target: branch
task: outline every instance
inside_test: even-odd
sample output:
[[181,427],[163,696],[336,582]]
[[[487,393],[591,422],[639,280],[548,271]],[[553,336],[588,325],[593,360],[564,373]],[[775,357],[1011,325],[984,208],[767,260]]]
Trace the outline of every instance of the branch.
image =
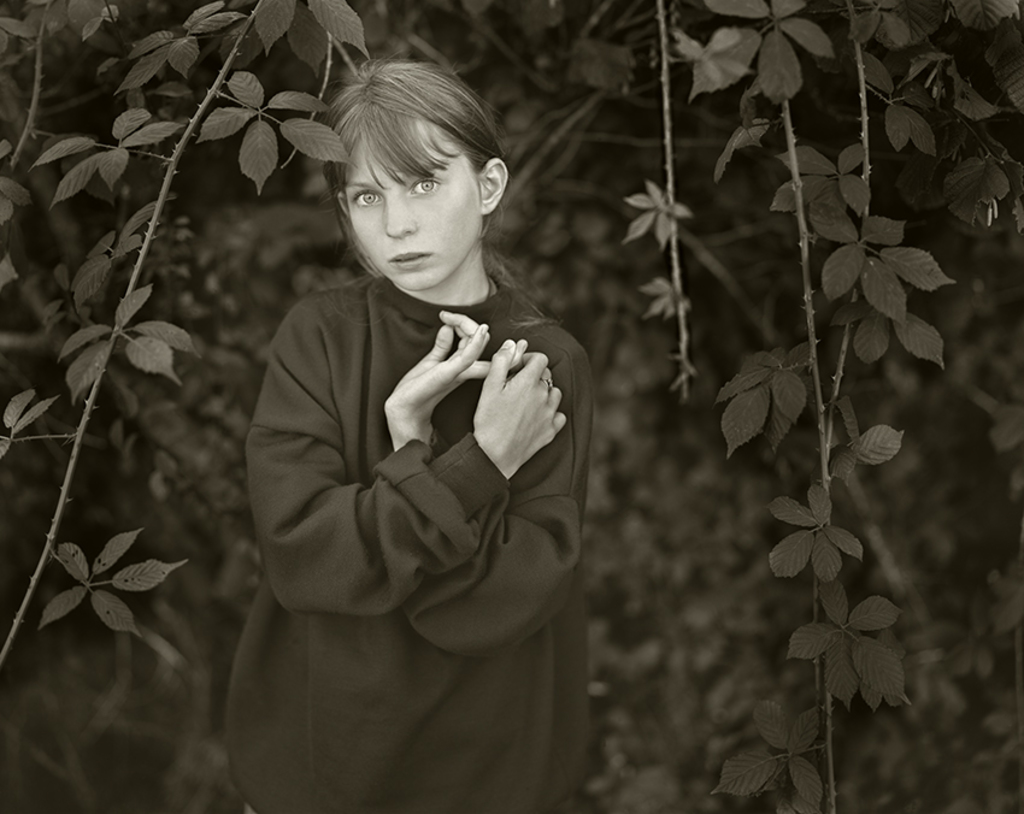
[[[1024,814],[1024,619],[1019,619],[1015,629],[1015,691],[1017,726],[1017,741],[1016,748],[1018,760],[1018,814]],[[1018,559],[1018,565],[1024,569],[1024,515],[1022,515],[1019,540]]]
[[42,80],[43,56],[43,43],[45,35],[46,20],[52,0],[45,7],[40,21],[39,32],[36,42],[36,55],[32,94],[29,109],[24,127],[19,137],[18,143],[10,159],[10,164],[12,171],[16,169],[19,158],[27,142],[29,135],[33,132],[38,111]]

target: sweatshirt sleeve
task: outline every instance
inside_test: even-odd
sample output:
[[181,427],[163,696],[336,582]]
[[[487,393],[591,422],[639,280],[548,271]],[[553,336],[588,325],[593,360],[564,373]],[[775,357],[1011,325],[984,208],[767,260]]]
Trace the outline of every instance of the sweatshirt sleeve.
[[483,507],[467,500],[469,482],[494,466],[469,435],[431,465],[437,477],[462,498],[466,521],[478,523],[481,536],[476,553],[444,573],[426,577],[403,605],[412,626],[430,642],[451,652],[476,656],[492,655],[527,638],[549,621],[565,604],[580,557],[582,516],[584,507],[593,403],[589,368],[584,351],[574,341],[561,360],[552,365],[552,376],[564,395],[559,408],[569,420],[551,444],[541,450],[512,477],[511,491],[499,493]]
[[272,343],[269,363],[246,446],[250,498],[265,572],[277,600],[289,611],[368,615],[385,613],[399,608],[425,576],[443,573],[467,561],[477,550],[481,536],[480,521],[466,514],[466,506],[487,505],[508,492],[507,482],[493,466],[455,492],[436,471],[430,448],[417,440],[390,454],[375,467],[373,482],[364,485],[346,468],[341,428],[331,389],[330,364],[317,314],[304,301],[288,314]]

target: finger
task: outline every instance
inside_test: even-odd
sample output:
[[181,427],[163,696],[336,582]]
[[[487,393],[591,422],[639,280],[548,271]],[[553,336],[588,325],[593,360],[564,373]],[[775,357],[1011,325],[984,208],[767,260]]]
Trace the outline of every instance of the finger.
[[524,363],[523,368],[518,375],[524,375],[529,378],[533,378],[539,380],[548,366],[549,362],[548,358],[545,354],[529,352],[524,354]]
[[471,338],[479,326],[477,322],[468,316],[460,313],[441,311],[439,317],[443,323],[454,328],[460,338],[467,339]]
[[557,387],[552,387],[548,394],[548,400],[550,405],[556,410],[562,399],[562,391]]
[[528,344],[527,340],[523,339],[516,342],[512,361],[510,366],[510,370],[516,370],[521,366]]
[[491,362],[480,360],[474,362],[457,376],[457,381],[460,382],[473,379],[486,379],[491,367]]
[[455,375],[459,375],[479,359],[489,339],[489,327],[485,324],[481,324],[470,339],[456,351],[446,363],[455,371]]
[[504,388],[508,373],[514,353],[515,345],[511,339],[505,341],[492,357],[489,371],[485,379],[481,393],[482,395],[500,391]]
[[560,412],[556,412],[553,421],[553,423],[555,430],[556,435],[567,423],[567,418],[565,414]]
[[447,357],[451,349],[454,339],[454,331],[452,327],[444,324],[439,330],[435,339],[434,345],[425,358],[432,361],[442,361]]

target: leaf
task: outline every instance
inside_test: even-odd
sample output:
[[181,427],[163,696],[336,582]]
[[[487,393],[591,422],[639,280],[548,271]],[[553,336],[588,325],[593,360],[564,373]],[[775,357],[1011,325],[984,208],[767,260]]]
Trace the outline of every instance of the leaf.
[[9,199],[16,205],[25,206],[31,203],[31,196],[27,189],[11,178],[4,176],[0,176],[0,196],[4,196]]
[[64,177],[59,184],[51,202],[51,207],[57,203],[71,197],[84,189],[98,168],[101,156],[97,154],[87,157],[73,167]]
[[144,108],[130,107],[118,116],[112,127],[112,134],[115,139],[121,140],[144,124],[152,118],[152,114]]
[[[840,550],[850,556],[859,560],[863,560],[863,546],[859,540],[851,533],[843,528],[832,525],[827,525],[822,530],[829,540]],[[852,450],[847,449],[843,451],[850,454],[855,462],[856,457]]]
[[180,385],[180,381],[173,369],[173,353],[170,347],[163,341],[153,337],[143,336],[130,339],[126,347],[126,355],[133,366],[145,372],[163,375]]
[[888,600],[880,596],[872,596],[867,598],[854,607],[849,616],[849,626],[859,631],[874,631],[889,627],[896,622],[900,613],[900,609]]
[[840,191],[844,200],[858,215],[864,216],[868,209],[870,202],[870,188],[863,178],[856,175],[848,174],[841,176],[838,180]]
[[816,483],[810,486],[808,492],[808,497],[809,505],[817,525],[825,525],[829,523],[831,518],[832,505],[830,497],[827,491],[820,484]]
[[57,594],[44,607],[38,629],[63,617],[79,605],[87,593],[87,588],[83,585],[77,585],[72,588]]
[[90,346],[71,363],[66,374],[66,382],[70,390],[72,403],[76,402],[79,396],[94,383],[102,371],[113,343],[113,339]]
[[294,91],[283,91],[274,95],[267,104],[268,109],[298,110],[312,112],[322,112],[328,109],[327,105],[318,98],[307,93]]
[[716,404],[729,399],[739,393],[752,388],[767,380],[773,373],[772,369],[764,367],[756,367],[749,370],[742,371],[735,376],[721,388],[716,399]]
[[35,389],[28,389],[12,397],[6,406],[3,417],[4,426],[9,429],[13,428],[18,421],[27,405],[32,401],[36,394]]
[[105,254],[100,254],[86,260],[77,272],[71,285],[74,296],[75,307],[77,311],[81,312],[83,305],[99,292],[106,281],[111,269],[111,258]]
[[93,575],[95,576],[104,572],[117,562],[124,553],[132,546],[139,534],[144,529],[140,528],[132,531],[119,533],[108,540],[100,554],[96,558],[93,565]]
[[258,193],[261,193],[264,183],[276,167],[278,158],[278,148],[276,135],[270,125],[263,121],[253,121],[246,130],[239,155],[240,166],[243,174],[252,179],[256,185]]
[[125,139],[122,144],[125,147],[135,147],[157,143],[183,129],[184,125],[174,122],[158,122],[146,125]]
[[777,702],[769,700],[762,700],[755,705],[753,716],[756,727],[761,735],[771,746],[781,749],[787,748],[787,738],[789,726],[785,713],[781,705]]
[[266,0],[255,9],[254,25],[264,46],[265,53],[269,53],[273,44],[285,34],[292,22],[295,12],[295,0]]
[[852,649],[852,658],[857,672],[864,681],[874,688],[880,691],[890,704],[897,705],[901,699],[905,698],[905,676],[901,657],[889,648],[872,638],[861,636],[854,643]]
[[859,685],[858,675],[853,663],[850,640],[845,636],[837,636],[831,640],[826,651],[825,660],[825,678],[826,688],[836,697],[842,700],[848,708],[853,697]]
[[933,130],[926,120],[916,111],[909,107],[899,104],[893,104],[886,107],[885,120],[886,132],[890,142],[898,152],[906,146],[908,140],[912,140],[914,144],[921,152],[932,156],[936,156],[936,144]]
[[174,349],[198,355],[191,338],[188,332],[178,326],[162,321],[147,321],[133,326],[133,330],[147,336],[159,339]]
[[780,103],[795,96],[802,86],[802,75],[798,58],[787,38],[778,29],[773,29],[764,36],[758,59],[758,79],[763,93],[771,102]]
[[626,234],[622,241],[623,245],[639,238],[649,232],[654,223],[658,213],[657,210],[654,209],[643,212],[629,223]]
[[130,321],[138,311],[148,300],[152,293],[152,283],[130,293],[122,299],[117,308],[115,316],[115,323],[118,328],[124,328]]
[[944,285],[956,282],[945,275],[931,254],[921,249],[910,247],[893,247],[882,249],[880,253],[887,266],[910,285],[925,291],[932,291]]
[[838,580],[822,583],[819,587],[819,595],[827,616],[834,623],[839,626],[846,625],[848,617],[848,599],[844,588]]
[[862,237],[866,242],[894,246],[902,242],[903,238],[905,221],[895,220],[878,216],[868,216],[862,226]]
[[894,330],[901,344],[913,355],[918,358],[933,362],[944,369],[943,352],[944,345],[941,335],[934,327],[915,315],[907,312],[904,323],[894,323]]
[[969,82],[961,78],[955,67],[955,63],[950,65],[949,72],[952,76],[954,81],[954,109],[969,119],[979,121],[989,118],[999,112],[999,108],[991,104],[974,89]]
[[236,71],[228,81],[227,85],[236,99],[244,105],[257,109],[262,107],[265,96],[264,88],[257,77],[249,71]]
[[98,154],[98,172],[111,190],[122,175],[127,167],[129,159],[129,154],[127,150],[122,148],[115,148]]
[[820,725],[818,712],[816,708],[812,708],[800,714],[794,722],[790,730],[787,745],[788,750],[792,754],[798,753],[808,750],[814,743],[817,737]]
[[172,68],[187,79],[190,70],[198,58],[200,53],[197,39],[193,36],[187,36],[175,41],[171,46],[168,53],[168,61]]
[[812,660],[824,653],[839,632],[837,628],[832,625],[824,623],[810,623],[800,627],[791,635],[788,647],[787,658],[795,658]]
[[762,791],[775,774],[777,766],[777,758],[766,752],[746,753],[727,759],[723,767],[719,784],[711,793],[726,793],[745,796],[753,795]]
[[175,39],[175,35],[170,31],[164,30],[159,30],[145,37],[134,44],[128,55],[128,59],[136,59],[156,49],[161,46],[169,43]]
[[222,0],[214,0],[214,2],[207,3],[192,12],[184,21],[183,26],[186,30],[190,30],[194,25],[218,12],[225,7],[226,3]]
[[806,565],[810,556],[815,535],[809,531],[799,531],[787,536],[772,549],[769,556],[769,563],[773,574],[778,577],[783,578],[793,577],[800,573]]
[[129,591],[145,591],[151,589],[165,580],[168,574],[185,564],[187,560],[171,563],[165,563],[152,559],[128,566],[115,573],[112,578],[112,583],[116,588]]
[[169,56],[171,46],[169,43],[161,45],[156,49],[142,57],[131,69],[115,92],[119,93],[123,91],[141,87],[154,77],[166,63]]
[[856,227],[845,211],[845,206],[827,202],[815,202],[810,206],[809,219],[816,232],[823,238],[842,243],[854,243],[858,241],[859,237]]
[[832,43],[827,34],[815,23],[807,19],[791,17],[780,22],[779,26],[783,32],[794,40],[810,53],[818,57],[831,59],[835,56]]
[[[894,83],[888,70],[878,58],[867,52],[863,52],[865,67],[865,77],[867,84],[879,89],[888,94],[892,93],[894,89]],[[870,16],[877,28],[879,17],[876,13]]]
[[886,316],[897,322],[903,322],[906,316],[906,293],[895,272],[879,258],[868,257],[861,278],[861,284],[866,298],[870,305]]
[[18,274],[11,260],[10,252],[6,252],[0,262],[0,291],[9,283],[18,278]]
[[198,35],[216,32],[241,19],[245,19],[246,15],[238,12],[224,12],[208,16],[190,27],[185,28],[192,34]]
[[6,455],[12,446],[12,442],[11,438],[7,437],[0,436],[0,461]]
[[810,509],[804,506],[792,498],[785,496],[776,497],[769,505],[768,509],[775,518],[789,524],[809,528],[816,528],[818,523]]
[[806,758],[795,756],[789,759],[789,771],[795,787],[800,795],[817,806],[820,802],[823,792],[822,781],[817,770]]
[[779,407],[778,402],[773,400],[764,434],[774,452],[777,451],[781,442],[792,428],[794,421],[783,414]]
[[590,38],[582,38],[575,41],[571,53],[568,77],[571,81],[582,82],[599,89],[614,91],[622,91],[632,79],[633,63],[633,53],[625,46]]
[[256,113],[253,109],[232,106],[218,108],[211,112],[204,122],[197,143],[228,137],[239,131]]
[[689,102],[702,92],[713,92],[729,87],[750,73],[750,65],[761,44],[761,35],[752,29],[729,27],[716,30],[707,46],[703,48],[694,65],[694,79],[689,98]]
[[811,554],[811,558],[813,569],[818,578],[824,582],[833,581],[838,575],[842,566],[842,559],[839,551],[823,532],[819,532],[815,536]]
[[848,146],[842,150],[838,158],[838,171],[843,174],[851,173],[863,163],[864,153],[863,145],[859,142]]
[[771,0],[771,8],[773,16],[778,20],[789,16],[805,8],[807,4],[805,0]]
[[0,29],[16,36],[26,39],[35,39],[37,35],[37,30],[23,20],[7,17],[0,17]]
[[129,218],[122,230],[118,238],[118,242],[114,252],[115,256],[123,254],[127,251],[124,248],[136,230],[152,218],[156,209],[156,201],[152,201],[142,207]]
[[871,427],[852,445],[857,457],[858,462],[872,465],[876,465],[889,460],[897,454],[902,444],[903,431],[897,431],[888,425],[880,424]]
[[889,342],[889,321],[882,315],[873,310],[867,317],[863,319],[858,327],[854,337],[854,349],[857,356],[866,363],[874,363],[886,352]]
[[1019,15],[1017,0],[951,0],[952,5],[956,12],[957,16],[965,26],[980,30],[990,30],[996,27],[1002,19]]
[[356,46],[364,55],[369,56],[365,44],[363,26],[361,19],[344,0],[309,0],[309,6],[314,16],[323,28],[333,39],[336,44],[347,42]]
[[327,34],[319,24],[306,5],[298,2],[295,7],[294,17],[287,34],[288,43],[296,56],[311,67],[314,72],[318,72],[320,64],[324,61],[328,44]]
[[1000,405],[993,415],[994,423],[990,433],[990,440],[996,450],[1000,452],[1010,451],[1024,440],[1024,407],[1017,405]]
[[767,4],[761,0],[707,0],[706,4],[709,10],[720,15],[740,17],[751,19],[760,19],[769,17],[771,13]]
[[63,543],[58,546],[56,557],[70,575],[77,580],[84,583],[89,580],[89,571],[87,562],[81,548],[73,543]]
[[100,589],[92,591],[91,602],[93,608],[103,623],[112,630],[128,632],[140,635],[135,625],[133,614],[126,604],[118,597],[106,591]]
[[726,407],[721,420],[721,427],[727,442],[727,457],[731,456],[735,449],[754,438],[762,429],[765,423],[770,402],[768,386],[763,384],[756,388],[740,393],[732,399]]
[[713,176],[715,183],[719,182],[727,165],[731,159],[735,151],[751,145],[761,146],[761,139],[769,129],[769,123],[764,120],[755,120],[750,127],[739,125],[730,137],[716,163]]
[[[801,175],[819,175],[828,176],[837,174],[837,167],[832,161],[814,148],[807,146],[797,146],[796,153],[798,170]],[[792,163],[788,151],[775,155],[784,165],[792,171]]]
[[46,412],[53,403],[57,400],[58,396],[54,396],[38,403],[29,409],[17,422],[12,429],[11,433],[12,437],[31,424]]
[[60,141],[42,153],[32,166],[40,166],[61,158],[82,152],[96,146],[97,142],[92,137],[74,136]]
[[978,204],[986,204],[1003,197],[1009,192],[1009,182],[1004,172],[994,160],[971,157],[962,162],[946,176],[943,185],[943,193],[949,205],[950,211],[964,221],[973,224],[976,218]]
[[856,243],[849,243],[839,247],[827,258],[822,268],[822,288],[827,297],[831,300],[835,300],[849,292],[859,278],[866,263],[867,258],[863,247]]
[[1022,44],[1020,34],[1008,28],[1002,36],[997,32],[995,40],[986,53],[986,59],[991,67],[997,84],[1018,111],[1024,113],[1024,44]]
[[778,187],[770,207],[770,211],[785,212],[796,212],[796,202],[794,186],[792,181],[787,181]]
[[799,376],[791,371],[785,370],[776,372],[772,377],[770,385],[773,402],[778,408],[784,417],[794,423],[805,407],[807,398],[807,390]]
[[837,401],[837,405],[840,411],[848,437],[852,440],[856,440],[860,434],[859,427],[852,403],[849,396],[843,396]]
[[343,162],[347,160],[348,156],[340,136],[331,128],[321,123],[302,118],[292,118],[281,123],[281,133],[294,147],[304,154],[321,161]]

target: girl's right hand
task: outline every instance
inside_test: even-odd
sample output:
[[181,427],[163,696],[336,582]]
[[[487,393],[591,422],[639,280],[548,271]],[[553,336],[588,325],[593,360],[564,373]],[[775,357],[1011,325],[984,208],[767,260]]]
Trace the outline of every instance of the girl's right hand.
[[547,357],[542,353],[528,353],[523,355],[523,368],[509,378],[508,374],[517,355],[515,344],[509,339],[492,357],[490,369],[484,381],[474,420],[474,434],[480,447],[508,479],[537,452],[552,441],[567,422],[566,415],[557,411],[562,395],[560,389],[544,383],[551,377]]

